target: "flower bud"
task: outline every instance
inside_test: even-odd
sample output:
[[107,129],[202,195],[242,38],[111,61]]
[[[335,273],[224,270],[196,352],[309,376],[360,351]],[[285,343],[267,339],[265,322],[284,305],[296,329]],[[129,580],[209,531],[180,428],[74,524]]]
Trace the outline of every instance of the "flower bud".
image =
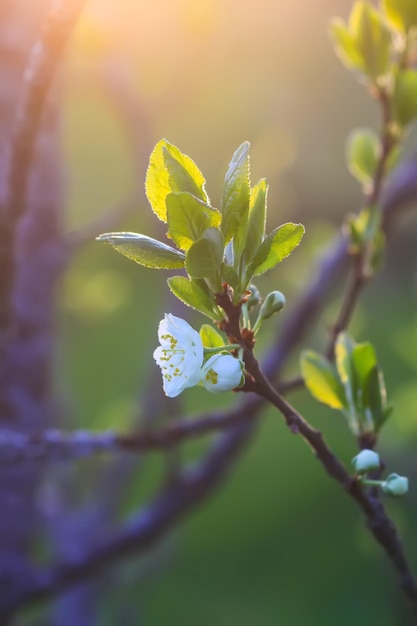
[[266,319],[283,309],[286,303],[285,295],[279,291],[272,291],[267,295],[262,304],[260,311],[259,316]]
[[357,455],[352,459],[355,471],[358,474],[363,474],[369,471],[375,470],[380,467],[380,459],[378,454],[372,450],[368,449],[364,449]]
[[408,478],[397,474],[392,472],[381,485],[382,490],[387,494],[397,496],[403,495],[408,492]]
[[259,330],[264,320],[268,319],[274,314],[282,310],[286,304],[286,300],[284,295],[279,291],[273,291],[268,294],[264,300],[260,308],[258,316],[253,329],[255,333]]
[[202,381],[206,389],[213,393],[219,393],[232,390],[242,385],[244,381],[244,377],[243,370],[244,366],[243,362],[227,353],[220,353],[212,356],[205,362],[202,368]]

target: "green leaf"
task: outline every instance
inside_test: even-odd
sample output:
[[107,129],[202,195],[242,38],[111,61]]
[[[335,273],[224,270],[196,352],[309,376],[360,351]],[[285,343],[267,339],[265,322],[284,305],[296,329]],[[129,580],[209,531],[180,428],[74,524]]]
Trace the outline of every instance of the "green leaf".
[[363,60],[365,72],[369,77],[375,81],[380,77],[387,73],[389,67],[392,42],[390,31],[379,12],[367,2],[355,2],[349,20],[349,29],[355,38],[356,42],[356,47]]
[[381,370],[375,365],[369,372],[366,381],[364,381],[363,390],[364,395],[363,397],[365,407],[369,408],[372,415],[374,425],[376,430],[379,430],[388,417],[391,411],[391,407],[387,407],[386,392],[384,378]]
[[185,251],[189,249],[192,244],[203,235],[204,231],[211,227],[216,227],[220,225],[221,220],[221,216],[220,212],[212,208],[204,202],[188,192],[169,193],[166,198],[168,231],[168,235],[176,244],[181,249]]
[[331,27],[331,35],[334,41],[336,51],[344,64],[363,73],[375,83],[389,71],[392,42],[390,31],[379,12],[366,2],[356,1],[353,6],[347,27],[341,20],[333,20]]
[[[400,126],[405,127],[417,118],[417,71],[412,69],[403,69],[398,72],[395,78],[395,84],[392,99],[392,103],[394,118]],[[416,1],[417,8],[417,0]]]
[[355,345],[352,350],[351,355],[352,362],[356,373],[356,379],[359,387],[363,390],[367,379],[370,373],[377,365],[376,354],[373,346],[368,342],[364,342]]
[[405,33],[409,31],[413,26],[417,26],[417,4],[416,0],[382,0],[382,5],[388,19],[394,28]]
[[146,267],[158,269],[172,269],[184,267],[185,255],[181,252],[159,241],[138,233],[126,232],[115,232],[102,234],[95,239],[109,244],[119,252],[130,259]]
[[350,231],[351,245],[352,251],[359,251],[367,244],[371,242],[376,242],[380,232],[381,220],[381,212],[377,206],[372,206],[374,207],[365,208],[357,215],[349,216],[348,225]]
[[375,132],[370,129],[362,128],[351,132],[347,141],[346,154],[347,164],[350,172],[357,180],[363,184],[371,184],[376,170],[380,154],[380,145],[378,137]]
[[248,215],[249,207],[250,188],[249,169],[249,150],[250,144],[246,141],[236,150],[228,167],[225,177],[222,201],[222,230],[225,243],[228,243],[233,237],[237,240],[234,248],[235,254],[240,255],[246,236]]
[[212,326],[207,324],[201,326],[199,333],[204,347],[209,348],[223,347],[225,345],[225,341],[221,334]]
[[167,222],[166,196],[172,192],[189,192],[204,202],[210,204],[205,188],[205,179],[191,158],[184,154],[175,146],[165,139],[161,139],[155,147],[150,157],[149,164],[147,171],[145,185],[146,194],[154,212],[162,222]]
[[261,179],[251,190],[250,197],[249,210],[248,229],[244,253],[245,258],[248,260],[252,259],[257,249],[262,242],[265,236],[266,214],[266,206],[268,187],[266,179]]
[[217,228],[208,228],[205,232],[202,238],[193,243],[189,249],[186,256],[186,269],[191,278],[206,278],[218,282],[218,287],[220,290],[220,274],[223,260],[224,246],[222,233]]
[[[223,282],[225,282],[232,287],[235,292],[239,291],[240,280],[238,275],[234,267],[226,263],[222,263],[222,276]],[[239,299],[242,294],[238,294]]]
[[200,281],[192,280],[182,276],[174,276],[167,280],[168,286],[174,295],[185,304],[209,317],[210,319],[220,321],[222,320],[224,316],[220,309],[216,304],[213,297],[203,285]]
[[326,358],[312,351],[304,351],[301,357],[301,370],[304,381],[311,394],[319,401],[335,409],[345,409],[346,401],[343,387],[341,384],[334,367]]
[[358,392],[358,388],[355,369],[352,360],[352,353],[356,343],[345,333],[339,333],[335,346],[336,368],[345,390],[345,394],[350,411],[352,414],[356,414],[358,408],[357,404]]
[[291,253],[299,244],[305,232],[304,226],[300,224],[287,223],[278,227],[267,236],[258,248],[254,257],[248,268],[247,277],[248,282],[253,275],[260,275],[273,268]]
[[353,68],[363,72],[365,71],[364,59],[357,49],[356,40],[341,19],[335,19],[331,22],[330,31],[330,35],[334,42],[335,50],[344,65],[345,65],[349,68]]

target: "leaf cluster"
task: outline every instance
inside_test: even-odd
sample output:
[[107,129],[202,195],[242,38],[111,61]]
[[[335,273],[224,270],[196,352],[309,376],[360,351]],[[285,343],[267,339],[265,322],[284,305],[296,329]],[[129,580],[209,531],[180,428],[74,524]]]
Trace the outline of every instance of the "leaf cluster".
[[388,417],[392,409],[387,403],[386,391],[384,379],[381,369],[378,365],[374,348],[369,342],[357,343],[345,333],[341,333],[338,337],[335,346],[335,365],[323,356],[313,351],[306,351],[302,354],[301,363],[301,369],[305,384],[313,396],[321,402],[343,413],[351,430],[356,437],[371,433],[377,433]]
[[97,239],[113,246],[117,251],[140,264],[155,269],[170,269],[185,268],[186,275],[173,276],[168,279],[169,288],[181,301],[217,321],[224,317],[215,300],[215,294],[220,293],[226,283],[233,294],[233,301],[237,304],[246,293],[253,278],[274,268],[298,246],[304,234],[304,227],[300,224],[286,223],[266,234],[267,183],[263,178],[252,188],[250,180],[249,143],[245,142],[235,151],[226,171],[220,208],[213,207],[205,188],[206,182],[201,172],[191,158],[184,154],[174,145],[163,138],[155,147],[150,157],[145,186],[148,199],[156,216],[167,225],[167,236],[175,246],[171,246],[141,234],[123,232],[102,234]]

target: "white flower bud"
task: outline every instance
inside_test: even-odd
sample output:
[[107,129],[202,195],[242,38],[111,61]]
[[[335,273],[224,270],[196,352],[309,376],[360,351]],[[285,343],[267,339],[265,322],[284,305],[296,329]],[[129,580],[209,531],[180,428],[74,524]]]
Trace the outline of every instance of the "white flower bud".
[[202,381],[206,389],[213,393],[219,393],[232,390],[242,385],[244,381],[244,377],[243,370],[244,366],[243,362],[229,354],[223,353],[218,353],[209,358],[204,364],[202,370]]
[[380,459],[378,454],[372,450],[368,449],[363,449],[359,454],[355,456],[352,460],[355,470],[356,474],[363,474],[369,471],[375,470],[380,467]]
[[409,482],[407,477],[401,476],[395,473],[391,473],[381,485],[382,490],[387,494],[397,496],[403,495],[408,492],[408,484]]

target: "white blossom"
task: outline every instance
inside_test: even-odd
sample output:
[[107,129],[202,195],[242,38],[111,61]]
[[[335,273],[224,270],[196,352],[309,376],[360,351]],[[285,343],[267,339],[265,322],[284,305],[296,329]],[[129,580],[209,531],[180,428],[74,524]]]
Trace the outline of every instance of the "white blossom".
[[165,314],[164,319],[159,323],[158,336],[160,344],[153,353],[153,357],[161,369],[163,380],[163,388],[166,395],[172,398],[176,397],[186,388],[195,386],[200,382],[204,351],[202,341],[199,334],[184,320],[171,314]]
[[206,389],[213,393],[219,393],[231,390],[242,385],[244,381],[244,377],[243,370],[244,366],[243,362],[229,354],[220,353],[212,356],[204,363],[202,370],[202,381]]

